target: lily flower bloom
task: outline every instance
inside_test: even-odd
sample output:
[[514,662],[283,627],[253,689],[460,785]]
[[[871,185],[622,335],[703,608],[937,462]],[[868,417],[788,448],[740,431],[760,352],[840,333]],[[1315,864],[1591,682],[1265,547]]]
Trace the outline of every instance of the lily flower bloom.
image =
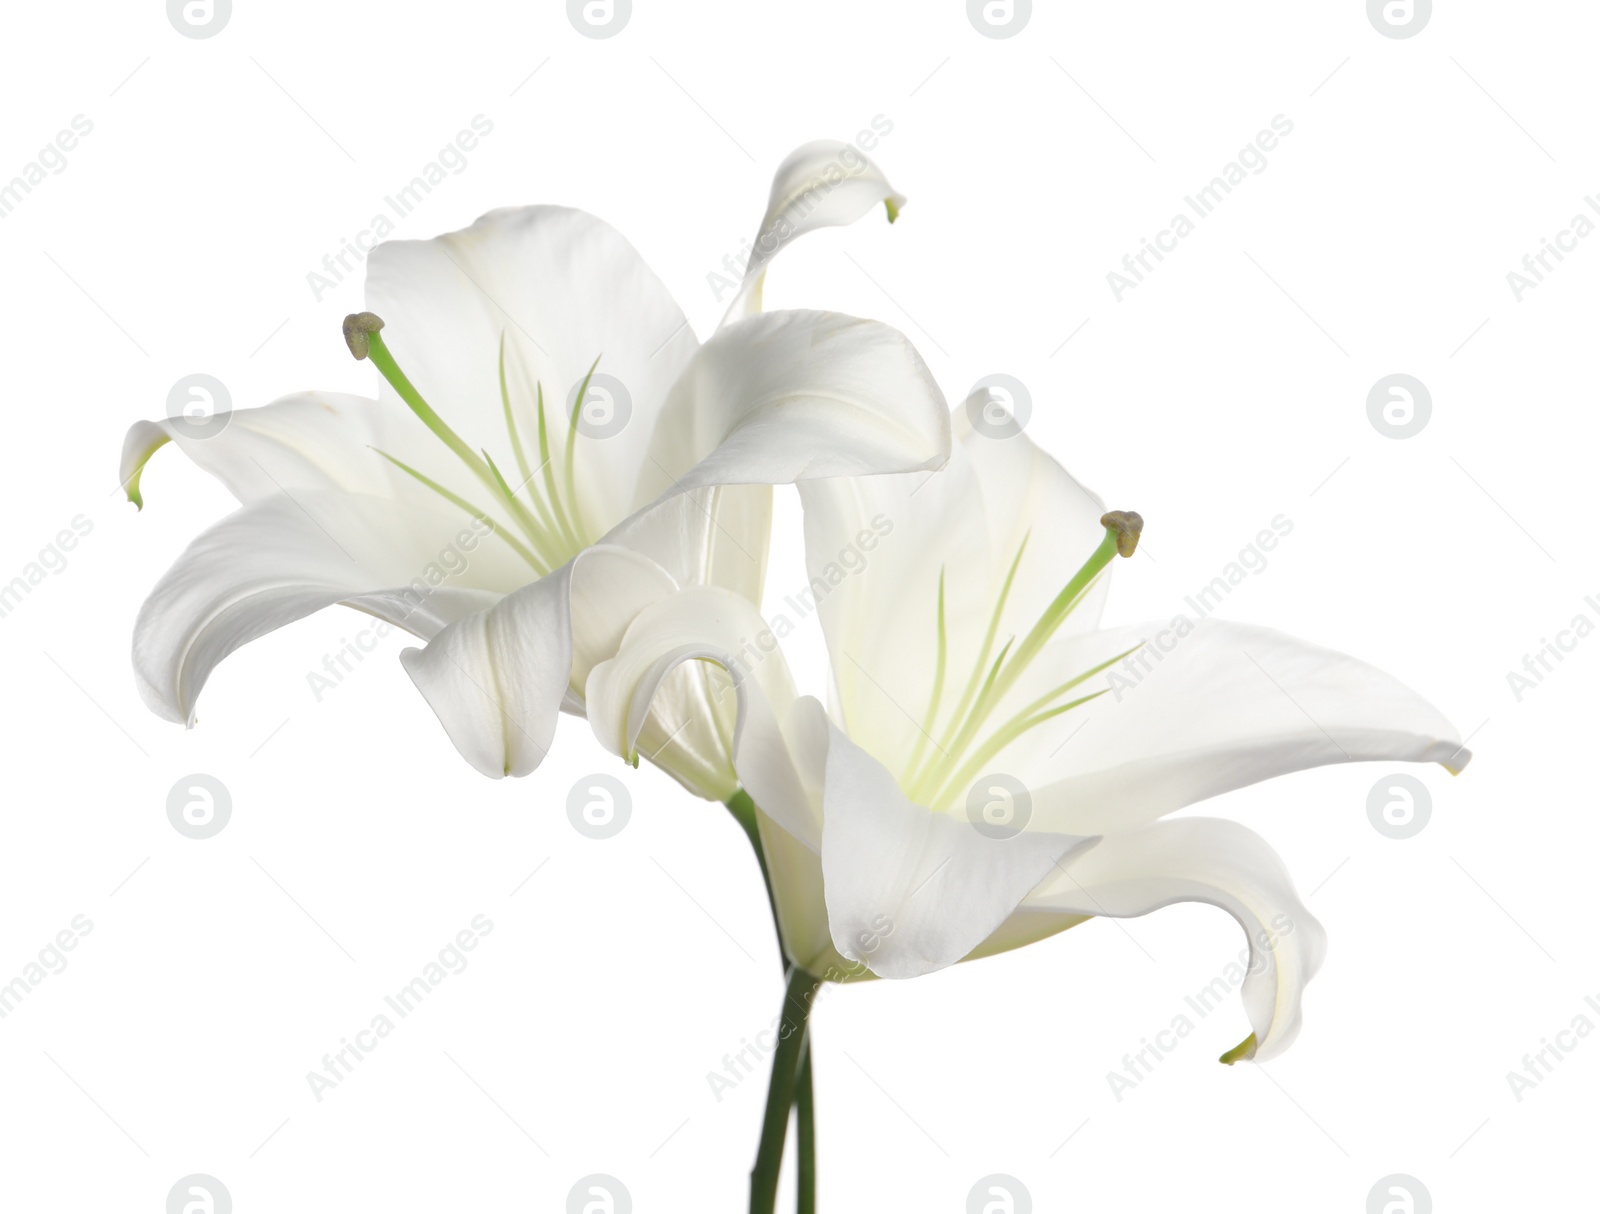
[[[1323,959],[1325,933],[1295,894],[1287,870],[1263,839],[1235,822],[1168,814],[1221,793],[1306,767],[1363,760],[1436,761],[1457,772],[1470,758],[1454,728],[1436,709],[1388,675],[1359,661],[1262,627],[1211,618],[1105,628],[1099,623],[1113,560],[1134,553],[1143,520],[1105,505],[1020,432],[999,439],[968,421],[989,402],[976,398],[954,416],[955,449],[944,471],[810,483],[802,486],[808,563],[832,665],[832,708],[796,694],[788,671],[753,603],[712,586],[695,587],[650,604],[627,629],[615,657],[596,665],[587,682],[589,719],[603,745],[635,762],[657,689],[684,663],[718,663],[737,690],[736,768],[756,813],[785,951],[801,967],[823,977],[909,977],[1039,940],[1095,916],[1136,917],[1177,901],[1211,902],[1235,916],[1248,936],[1252,960],[1241,990],[1253,1033],[1223,1060],[1271,1056],[1289,1044],[1300,1024],[1301,992]],[[849,548],[870,549],[857,571],[830,577],[829,564]]]
[[[585,677],[641,606],[683,586],[712,585],[754,603],[764,582],[773,483],[940,466],[949,455],[947,408],[923,361],[903,335],[880,323],[820,311],[759,312],[760,283],[774,255],[807,230],[852,222],[881,202],[892,219],[902,201],[872,163],[849,144],[810,143],[781,166],[744,285],[724,326],[703,345],[663,284],[616,230],[584,212],[549,205],[492,211],[467,229],[430,240],[382,243],[368,257],[367,311],[346,319],[346,342],[384,376],[377,400],[313,391],[229,415],[219,431],[198,433],[181,419],[134,424],[125,441],[121,479],[141,508],[140,476],[150,455],[170,440],[235,494],[242,507],[196,539],[152,591],[136,622],[133,656],[141,694],[157,714],[192,725],[197,697],[212,669],[236,647],[336,602],[378,616],[429,642],[401,658],[463,756],[489,776],[527,774],[545,755],[561,709],[582,712]],[[709,716],[679,739],[680,779],[715,796],[733,791],[731,759]],[[705,698],[694,678],[683,679],[684,696]]]

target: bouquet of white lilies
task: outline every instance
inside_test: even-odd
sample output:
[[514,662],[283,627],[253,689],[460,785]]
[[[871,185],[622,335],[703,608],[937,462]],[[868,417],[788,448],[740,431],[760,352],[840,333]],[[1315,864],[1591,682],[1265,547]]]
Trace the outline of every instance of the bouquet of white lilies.
[[[367,310],[345,320],[344,340],[382,376],[377,399],[309,392],[233,413],[225,429],[198,434],[181,419],[137,423],[127,435],[121,476],[136,504],[145,462],[169,439],[226,485],[241,507],[198,537],[156,585],[138,617],[132,654],[141,694],[156,714],[190,724],[207,675],[238,646],[329,605],[352,606],[416,635],[402,662],[463,758],[490,778],[532,774],[553,744],[559,712],[585,717],[602,744],[630,765],[646,757],[700,797],[725,802],[749,835],[765,879],[789,972],[749,1209],[772,1211],[791,1110],[798,1107],[800,1209],[815,1208],[815,1167],[807,1013],[819,983],[911,977],[1037,941],[1096,916],[1141,916],[1178,900],[1215,903],[1243,925],[1252,955],[1242,990],[1250,1032],[1224,1061],[1272,1057],[1301,1027],[1301,993],[1323,959],[1324,937],[1268,843],[1232,821],[1169,814],[1223,792],[1314,765],[1383,759],[1464,766],[1470,756],[1444,716],[1393,678],[1354,659],[1263,628],[1214,619],[1103,626],[1111,565],[1136,551],[1143,519],[1106,506],[979,394],[951,410],[911,341],[888,325],[824,311],[762,311],[762,283],[777,254],[804,233],[905,203],[855,146],[821,141],[800,148],[780,165],[744,281],[720,329],[702,345],[666,288],[619,233],[587,213],[547,205],[494,211],[460,233],[379,245],[368,259]],[[762,612],[774,484],[799,485],[807,560],[830,659],[830,703],[800,695]],[[416,577],[443,548],[472,551],[449,578]],[[835,563],[844,551],[865,554],[845,576]]]

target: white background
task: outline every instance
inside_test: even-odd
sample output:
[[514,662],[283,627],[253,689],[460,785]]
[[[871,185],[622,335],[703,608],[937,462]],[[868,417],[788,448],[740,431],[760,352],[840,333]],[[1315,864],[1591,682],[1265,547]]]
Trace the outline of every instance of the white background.
[[[1115,505],[1145,514],[1145,555],[1118,568],[1109,621],[1171,615],[1281,512],[1295,529],[1221,610],[1359,654],[1424,692],[1471,738],[1478,758],[1461,778],[1421,768],[1434,816],[1412,840],[1384,838],[1365,814],[1381,765],[1311,771],[1207,805],[1267,835],[1332,938],[1297,1045],[1266,1067],[1216,1064],[1248,1029],[1236,1003],[1212,1014],[1120,1102],[1105,1078],[1228,964],[1244,941],[1221,912],[1187,905],[1122,925],[1096,921],[1030,949],[914,981],[830,990],[814,1015],[823,1211],[962,1211],[979,1176],[1015,1176],[1040,1210],[1363,1211],[1380,1176],[1416,1176],[1439,1211],[1574,1208],[1593,1140],[1600,1037],[1587,1038],[1518,1102],[1505,1076],[1600,996],[1592,929],[1594,692],[1600,639],[1587,639],[1519,703],[1505,676],[1600,593],[1593,510],[1599,238],[1584,241],[1519,303],[1505,278],[1600,187],[1593,133],[1594,6],[1449,3],[1412,39],[1380,37],[1359,2],[1041,5],[1016,37],[980,37],[957,0],[789,5],[641,0],[618,37],[580,37],[559,3],[387,4],[241,0],[217,37],[179,37],[158,1],[8,6],[0,47],[1,181],[82,113],[94,130],[0,225],[7,426],[0,581],[10,580],[81,513],[94,530],[0,625],[7,786],[0,849],[0,983],[14,977],[80,913],[94,930],[0,1025],[0,1124],[7,1209],[160,1211],[177,1178],[200,1171],[225,1181],[239,1210],[561,1210],[580,1175],[619,1177],[639,1210],[740,1211],[764,1098],[764,1074],[715,1100],[705,1075],[772,1019],[781,991],[759,875],[733,822],[654,771],[623,772],[570,717],[550,761],[531,779],[491,784],[461,762],[399,666],[397,635],[318,703],[305,676],[368,620],[334,609],[247,647],[211,679],[193,732],[150,716],[135,694],[127,650],[138,603],[186,542],[233,503],[173,450],[151,463],[142,515],[116,493],[120,438],[187,373],[218,376],[242,408],[303,387],[371,391],[337,327],[360,303],[359,275],[317,301],[305,278],[478,113],[494,131],[397,232],[415,238],[464,225],[493,205],[558,201],[594,210],[627,233],[706,335],[722,310],[706,277],[754,231],[774,166],[796,143],[893,121],[874,156],[911,201],[902,218],[806,238],[772,274],[768,304],[824,306],[888,320],[912,336],[952,399],[997,370],[1029,385],[1033,436]],[[495,928],[456,975],[319,1104],[304,1078],[480,912]],[[1294,132],[1144,283],[1117,303],[1105,277],[1279,113]],[[596,770],[624,775],[635,803],[627,830],[596,843],[568,825],[567,789]],[[232,790],[233,820],[214,840],[184,839],[166,821],[167,790],[190,772],[212,773]],[[1368,422],[1367,390],[1393,371],[1418,376],[1433,395],[1429,425],[1400,442]],[[774,544],[774,592],[802,584],[791,493]],[[803,684],[821,686],[814,635],[788,647]]]

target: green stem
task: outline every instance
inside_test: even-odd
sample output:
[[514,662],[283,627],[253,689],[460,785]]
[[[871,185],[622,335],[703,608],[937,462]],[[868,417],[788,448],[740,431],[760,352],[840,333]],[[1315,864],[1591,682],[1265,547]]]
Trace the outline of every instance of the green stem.
[[812,1055],[808,1033],[797,1085],[796,1100],[797,1130],[797,1160],[799,1175],[797,1206],[798,1214],[816,1214],[816,1153]]
[[789,972],[779,1030],[779,1043],[774,1053],[772,1071],[756,1162],[751,1172],[750,1214],[774,1214],[779,1177],[791,1110],[794,1106],[807,1038],[810,1002],[817,980],[803,969],[792,967]]
[[[748,793],[741,789],[725,803],[730,812],[746,834],[759,865],[767,895],[780,950],[780,957],[784,955],[784,950],[776,903],[768,866],[760,839],[756,805]],[[786,969],[789,961],[785,956],[784,962]]]
[[[799,1181],[797,1208],[800,1214],[815,1214],[815,1124],[810,1042],[808,1031],[802,1042],[798,1073],[795,1083],[793,1101],[797,1119],[797,1158]],[[760,867],[786,971],[803,974],[797,967],[789,971],[792,962],[786,957],[770,873],[760,838],[756,804],[747,792],[740,790],[726,802],[727,808],[747,835]],[[779,1076],[779,1059],[775,1054],[772,1083],[777,1084]],[[781,1137],[778,1144],[778,1160],[773,1164],[774,1178],[781,1162],[782,1142]],[[757,1210],[754,1185],[756,1175],[752,1172],[752,1211]],[[766,1144],[765,1127],[762,1142]]]

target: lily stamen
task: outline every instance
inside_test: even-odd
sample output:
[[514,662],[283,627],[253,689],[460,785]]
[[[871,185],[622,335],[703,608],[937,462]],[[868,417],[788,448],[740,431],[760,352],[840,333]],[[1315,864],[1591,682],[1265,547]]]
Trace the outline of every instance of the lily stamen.
[[[532,469],[518,433],[506,377],[504,332],[499,352],[499,377],[503,408],[513,453],[523,477],[521,484],[513,488],[486,450],[474,451],[425,399],[400,366],[380,334],[385,322],[375,313],[365,312],[346,316],[342,330],[347,344],[357,360],[370,360],[414,414],[450,449],[504,507],[529,543],[517,542],[503,525],[494,528],[541,575],[557,567],[587,543],[578,501],[573,464],[576,433],[576,412],[567,438],[566,463],[567,496],[573,512],[569,515],[555,479],[544,412],[542,384],[536,385],[541,464]],[[384,457],[459,508],[488,517],[456,494],[381,450]],[[536,479],[542,472],[548,499],[541,495]],[[532,509],[519,492],[526,485]]]
[[[515,489],[511,487],[493,459],[485,448],[481,454],[501,494],[523,531],[536,546],[548,568],[554,568],[560,565],[564,559],[558,546],[553,543],[548,531],[523,503]],[[537,504],[538,495],[530,495]]]
[[525,545],[490,516],[465,499],[404,462],[381,450],[374,448],[377,454],[474,518],[482,519],[492,532],[504,541],[541,576],[549,572],[548,567]]
[[[1002,614],[1031,535],[1031,531],[1025,534],[1009,567],[990,619],[981,648],[968,681],[947,725],[942,741],[933,743],[941,756],[948,756],[957,724],[963,720],[982,684],[983,673],[997,636]],[[909,792],[932,772],[917,769],[921,760],[923,739],[919,739],[919,744],[906,768],[904,786]],[[938,704],[930,702],[927,732],[930,739]],[[938,763],[938,757],[930,754],[927,761],[930,767]],[[941,638],[943,634],[942,609],[941,605]]]
[[947,658],[947,640],[945,590],[946,570],[941,565],[938,594],[937,626],[938,644],[934,678],[924,721],[905,769],[908,773],[916,771],[934,729],[946,674]]
[[343,328],[345,339],[353,355],[359,360],[370,359],[415,415],[493,490],[497,490],[486,464],[432,408],[401,369],[381,336],[384,321],[374,313],[364,312],[345,317]]
[[552,455],[550,449],[542,382],[536,385],[538,435],[539,439],[540,467],[550,508],[562,535],[569,544],[581,547],[576,528],[567,515],[555,478]]
[[[962,721],[938,758],[930,760],[928,768],[909,782],[909,794],[930,804],[951,785],[954,770],[973,745],[986,720],[1086,595],[1115,556],[1131,556],[1136,550],[1144,522],[1135,512],[1111,511],[1100,518],[1107,533],[1090,557],[1045,609],[1019,645],[1013,637],[1002,650],[962,719],[966,696],[951,721]],[[982,755],[998,736],[1007,738],[1005,744],[1082,700],[1056,710],[1044,710],[1060,694],[1096,672],[1091,671],[1062,686],[1006,723],[976,752]],[[1020,549],[1002,591],[1002,605],[1021,557]],[[977,685],[988,645],[973,673],[972,685]],[[998,607],[990,631],[998,627]],[[972,765],[970,758],[961,769]]]
[[[548,464],[541,464],[537,469],[531,466],[517,425],[509,391],[506,372],[506,333],[502,329],[499,348],[498,375],[504,418],[508,436],[521,477],[518,488],[525,487],[536,514],[536,523],[551,548],[560,549],[565,536],[551,511],[540,494],[534,479]],[[560,558],[551,560],[551,568],[561,565],[567,554],[562,554]]]
[[577,493],[575,473],[575,458],[576,440],[579,433],[578,420],[587,398],[589,387],[602,356],[597,355],[578,389],[568,421],[568,429],[565,456],[565,475],[568,495],[572,508],[574,529],[581,535],[585,530],[582,514],[581,501]]
[[985,764],[1007,746],[1037,726],[1106,693],[1108,688],[1063,704],[1055,704],[1063,695],[1136,652],[1141,646],[1134,646],[1096,665],[1050,690],[1013,715],[1011,719],[996,729],[960,770],[945,780],[928,803],[933,808],[953,790],[960,792],[978,775]]

